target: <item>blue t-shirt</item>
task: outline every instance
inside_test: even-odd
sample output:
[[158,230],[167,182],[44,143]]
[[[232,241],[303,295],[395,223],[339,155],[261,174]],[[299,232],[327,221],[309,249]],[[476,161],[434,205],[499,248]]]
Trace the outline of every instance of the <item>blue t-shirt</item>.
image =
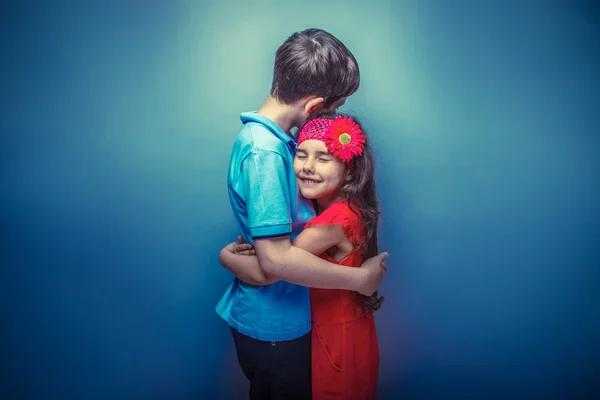
[[[295,141],[270,119],[253,112],[240,114],[243,126],[234,143],[229,166],[228,179],[229,198],[237,224],[246,242],[253,244],[255,239],[290,235],[292,239],[300,233],[303,227],[314,215],[312,205],[298,195],[293,166],[293,159],[296,147]],[[232,327],[243,334],[264,341],[281,341],[297,339],[310,331],[310,308],[308,288],[281,281],[271,285],[256,287],[234,279],[215,308],[216,312]]]

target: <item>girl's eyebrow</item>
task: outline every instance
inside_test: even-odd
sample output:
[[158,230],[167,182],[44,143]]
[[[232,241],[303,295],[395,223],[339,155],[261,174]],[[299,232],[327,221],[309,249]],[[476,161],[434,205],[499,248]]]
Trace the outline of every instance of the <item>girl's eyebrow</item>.
[[[332,154],[328,152],[318,151],[316,151],[317,156],[331,156]],[[297,149],[297,153],[301,152],[306,154],[307,152],[306,150],[302,149]]]

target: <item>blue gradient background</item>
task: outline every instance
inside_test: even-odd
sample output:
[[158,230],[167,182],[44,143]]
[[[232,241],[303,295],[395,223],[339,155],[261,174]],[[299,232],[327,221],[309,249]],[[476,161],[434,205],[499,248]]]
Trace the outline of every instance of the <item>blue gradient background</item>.
[[139,399],[246,398],[246,383],[238,367],[227,326],[216,315],[213,308],[231,278],[218,264],[218,250],[237,235],[224,184],[230,148],[240,125],[238,113],[257,108],[268,94],[275,50],[292,32],[310,27],[329,29],[353,50],[362,71],[362,86],[343,109],[361,115],[378,152],[378,182],[382,205],[381,248],[391,252],[390,271],[381,290],[388,299],[378,318],[382,355],[380,380],[382,399],[512,398],[571,398],[577,394],[598,393],[600,296],[598,279],[600,219],[599,56],[599,15],[597,3],[557,1],[385,1],[233,1],[211,2],[175,1],[2,2],[0,25],[2,41],[0,103],[1,227],[1,398],[38,399]]

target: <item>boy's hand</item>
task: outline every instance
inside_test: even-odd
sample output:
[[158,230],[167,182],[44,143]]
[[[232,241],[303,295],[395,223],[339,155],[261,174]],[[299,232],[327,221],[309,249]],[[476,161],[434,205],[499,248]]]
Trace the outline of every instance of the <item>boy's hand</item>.
[[386,251],[368,259],[360,266],[361,270],[365,271],[365,278],[357,291],[361,294],[367,296],[371,296],[378,288],[383,278],[387,271],[385,261],[390,256]]
[[238,237],[238,242],[233,244],[229,250],[234,254],[241,255],[256,255],[255,249],[254,248],[251,244],[245,243],[244,242],[243,238],[240,234]]

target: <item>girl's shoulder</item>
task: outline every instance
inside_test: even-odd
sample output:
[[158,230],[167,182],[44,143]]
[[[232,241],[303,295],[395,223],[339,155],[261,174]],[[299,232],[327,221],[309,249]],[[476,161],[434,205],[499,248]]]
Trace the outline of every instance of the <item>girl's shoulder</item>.
[[306,224],[305,229],[313,226],[326,224],[333,225],[339,224],[343,227],[345,235],[349,238],[352,243],[360,243],[361,239],[360,236],[362,232],[362,218],[358,209],[346,201],[340,201],[331,205],[320,214],[312,219]]

